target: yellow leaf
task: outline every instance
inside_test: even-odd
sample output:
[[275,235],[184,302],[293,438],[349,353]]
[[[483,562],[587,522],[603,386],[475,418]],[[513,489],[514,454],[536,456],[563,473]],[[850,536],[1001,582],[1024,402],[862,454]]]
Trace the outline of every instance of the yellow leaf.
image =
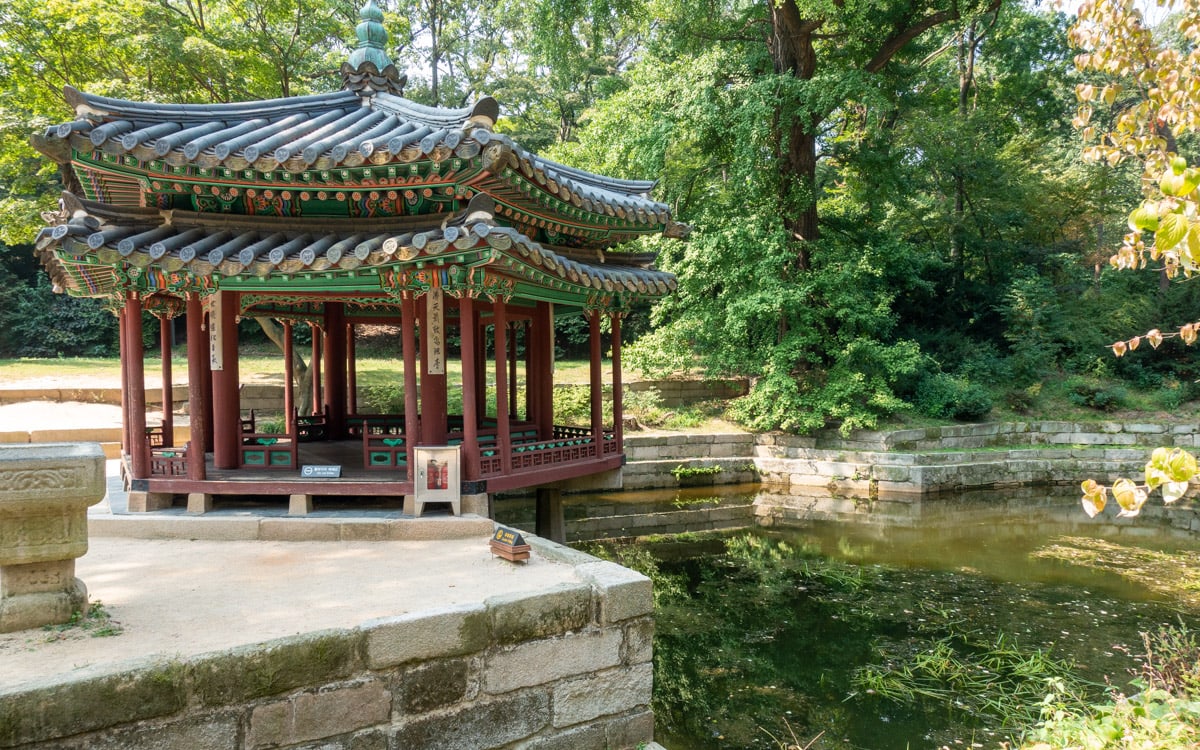
[[1195,324],[1187,324],[1180,329],[1180,337],[1185,344],[1190,346],[1197,340],[1197,332]]
[[1116,480],[1112,488],[1113,498],[1121,508],[1118,517],[1134,517],[1139,513],[1146,500],[1146,492],[1137,486],[1130,480],[1126,478]]

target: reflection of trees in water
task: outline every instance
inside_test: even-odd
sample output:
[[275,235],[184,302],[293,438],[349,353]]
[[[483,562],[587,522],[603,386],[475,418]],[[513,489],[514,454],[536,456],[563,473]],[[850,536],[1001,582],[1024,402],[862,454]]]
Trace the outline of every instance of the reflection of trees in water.
[[[1016,570],[1027,582],[1012,583],[991,571],[940,569],[905,565],[894,548],[887,566],[875,562],[886,541],[844,533],[838,534],[740,532],[724,535],[716,551],[688,555],[684,544],[667,540],[655,545],[609,545],[603,553],[650,575],[656,589],[655,707],[659,733],[673,749],[774,747],[771,735],[788,737],[788,725],[802,739],[822,734],[814,748],[930,748],[972,736],[993,745],[1011,731],[1017,701],[1029,702],[1051,676],[1095,699],[1100,689],[1079,688],[1076,678],[1125,685],[1140,631],[1173,618],[1170,608],[1161,604],[1125,601],[1102,593],[1111,583],[1109,572],[1084,571],[1067,583],[1055,581],[1056,561],[1038,560]],[[866,693],[869,680],[896,676],[887,695]],[[695,539],[712,550],[712,537]],[[1010,552],[1028,559],[1025,547]]]

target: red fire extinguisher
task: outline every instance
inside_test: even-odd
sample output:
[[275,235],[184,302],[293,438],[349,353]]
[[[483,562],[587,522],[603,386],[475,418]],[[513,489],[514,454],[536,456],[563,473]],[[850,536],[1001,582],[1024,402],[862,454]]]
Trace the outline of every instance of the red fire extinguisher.
[[449,482],[448,461],[447,463],[442,464],[440,474],[440,487],[444,489],[449,489]]
[[441,473],[436,459],[430,459],[427,466],[427,489],[440,489]]

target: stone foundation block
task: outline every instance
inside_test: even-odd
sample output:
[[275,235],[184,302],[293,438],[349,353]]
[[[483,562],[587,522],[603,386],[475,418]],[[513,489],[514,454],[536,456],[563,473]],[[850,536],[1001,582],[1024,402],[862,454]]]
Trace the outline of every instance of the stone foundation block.
[[174,496],[170,494],[139,491],[130,491],[127,495],[127,510],[132,513],[156,511],[170,508],[173,503]]
[[472,671],[469,659],[439,660],[422,664],[401,673],[395,678],[393,692],[396,697],[397,709],[407,715],[425,713],[456,704],[468,698],[470,692],[477,692],[477,685],[471,685]]
[[348,678],[359,662],[358,657],[362,636],[352,631],[328,630],[315,632],[237,648],[209,657],[199,657],[188,665],[193,695],[203,704],[215,706],[276,695],[288,690]]
[[381,681],[373,680],[369,682],[299,694],[287,700],[258,706],[251,713],[247,743],[249,748],[257,748],[287,745],[339,735],[386,722],[391,714],[391,695]]
[[582,565],[576,568],[577,574],[591,585],[600,600],[600,624],[605,625],[648,614],[653,611],[653,597],[651,581],[645,576],[611,562],[601,561]]
[[549,697],[544,690],[531,691],[472,706],[467,710],[447,715],[436,714],[420,718],[401,727],[392,737],[393,747],[429,750],[462,750],[466,748],[490,748],[503,746],[539,732],[549,724]]
[[620,663],[622,636],[620,630],[609,630],[570,634],[563,637],[525,643],[510,649],[487,655],[483,686],[486,693],[501,694],[522,688],[607,669]]
[[613,670],[573,680],[567,680],[555,686],[552,695],[553,725],[560,728],[586,722],[601,716],[623,713],[640,706],[650,706],[652,683],[652,666],[648,662],[637,666],[620,670]]
[[564,583],[550,589],[530,594],[526,593],[488,598],[485,603],[490,615],[493,641],[502,644],[530,640],[564,632],[580,630],[587,626],[592,620],[591,588],[587,585]]
[[362,626],[366,633],[366,650],[367,666],[373,670],[383,669],[412,661],[470,654],[482,650],[487,646],[490,635],[489,616],[486,608],[479,604],[454,606],[370,621]]
[[119,673],[90,676],[76,674],[60,682],[49,682],[24,688],[11,695],[0,693],[0,748],[39,743],[127,723],[172,714],[185,706],[184,671],[178,662],[163,662],[160,658]]
[[654,718],[652,711],[647,710],[630,715],[609,720],[606,725],[608,748],[637,748],[645,745],[645,750],[666,750],[653,742]]
[[312,495],[304,494],[291,494],[289,500],[289,506],[288,515],[293,516],[303,516],[313,512],[313,499]]
[[203,493],[189,493],[187,499],[187,512],[190,514],[203,514],[213,511],[213,496]]

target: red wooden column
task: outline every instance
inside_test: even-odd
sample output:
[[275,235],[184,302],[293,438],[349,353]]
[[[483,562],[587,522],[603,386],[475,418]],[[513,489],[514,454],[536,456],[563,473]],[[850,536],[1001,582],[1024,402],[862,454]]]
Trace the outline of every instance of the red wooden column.
[[188,451],[188,479],[202,482],[206,477],[205,454],[207,440],[206,435],[208,404],[205,392],[205,364],[209,359],[208,337],[204,335],[204,315],[199,295],[188,292],[186,317],[187,329],[187,346],[190,440]]
[[518,404],[517,349],[517,333],[518,323],[514,323],[509,326],[511,332],[508,338],[509,382],[509,415],[514,421],[518,416]]
[[404,292],[401,299],[402,321],[402,348],[405,407],[405,441],[407,457],[407,476],[410,481],[414,478],[414,448],[419,432],[418,405],[418,391],[415,325],[416,327],[416,306],[412,292]]
[[481,411],[481,416],[486,417],[487,413],[487,363],[486,340],[487,324],[482,322],[480,311],[476,310],[474,314],[473,326],[476,333],[477,344],[473,365],[475,374],[476,390],[476,403]]
[[349,414],[357,414],[357,372],[355,335],[356,329],[354,322],[347,322],[346,327],[347,373],[347,408]]
[[325,350],[324,354],[325,380],[324,408],[326,413],[328,436],[336,441],[345,437],[346,410],[346,366],[347,350],[345,337],[346,329],[344,314],[344,302],[325,302]]
[[128,403],[129,421],[129,453],[132,465],[132,475],[134,479],[143,479],[149,477],[149,458],[146,434],[146,403],[144,377],[144,352],[142,340],[142,306],[140,297],[137,292],[129,291],[126,297],[126,302],[124,310],[126,318],[126,340],[127,346],[129,399]]
[[237,320],[239,301],[238,293],[229,291],[218,291],[217,298],[219,313],[210,323],[218,333],[217,345],[221,359],[218,366],[213,366],[214,466],[220,469],[235,469],[240,467],[241,420],[240,404]]
[[313,416],[321,413],[321,372],[322,332],[320,327],[314,323],[310,323],[312,343],[312,348],[310,364],[310,368],[312,375],[312,403],[311,412]]
[[534,373],[533,342],[531,335],[531,321],[527,320],[523,322],[522,335],[525,351],[524,362],[526,386],[525,391],[524,417],[526,421],[534,421],[536,410],[533,399],[535,391],[534,385],[535,379]]
[[132,442],[130,438],[130,414],[129,369],[127,365],[130,350],[128,344],[126,307],[124,304],[117,314],[119,331],[120,371],[120,398],[122,421],[121,450],[124,455],[129,455]]
[[600,311],[592,311],[587,313],[589,321],[590,345],[590,405],[591,427],[593,439],[596,449],[596,458],[601,457],[603,452],[603,433],[602,354],[600,328]]
[[289,434],[294,431],[295,423],[294,361],[293,322],[289,321],[283,321],[283,350],[285,373],[284,405],[286,430]]
[[[493,304],[496,391],[496,410],[498,426],[497,437],[498,450],[502,459],[502,474],[509,475],[512,469],[511,429],[508,417],[507,358],[507,314],[506,305],[502,298],[497,298]],[[542,435],[543,440],[550,436]]]
[[611,317],[613,398],[613,427],[615,436],[617,453],[623,453],[623,382],[621,366],[621,325],[622,313],[614,312]]
[[429,319],[428,293],[415,303],[421,330],[421,380],[420,385],[421,411],[420,428],[422,445],[440,445],[445,443],[447,427],[447,411],[444,366],[441,374],[430,373],[431,351],[437,346],[443,353],[443,366],[445,361],[444,354],[445,339],[444,332],[444,318],[439,332]]
[[538,333],[537,352],[537,366],[538,386],[537,402],[539,406],[537,420],[539,434],[552,436],[554,423],[553,388],[554,349],[553,310],[550,302],[538,302],[534,327]]
[[462,479],[468,481],[476,480],[480,477],[478,432],[478,409],[475,366],[477,341],[474,314],[474,300],[465,292],[459,300],[460,354],[462,373],[463,450]]
[[214,438],[213,377],[210,347],[210,339],[212,328],[216,323],[207,312],[203,312],[198,317],[201,322],[203,338],[203,355],[201,359],[202,379],[203,389],[202,400],[204,404],[203,415],[204,422],[202,435],[204,435],[203,450],[210,453],[214,451]]
[[172,328],[171,318],[164,314],[159,317],[162,390],[162,415],[163,447],[173,447],[174,426],[173,421],[173,401],[172,368],[171,350]]

